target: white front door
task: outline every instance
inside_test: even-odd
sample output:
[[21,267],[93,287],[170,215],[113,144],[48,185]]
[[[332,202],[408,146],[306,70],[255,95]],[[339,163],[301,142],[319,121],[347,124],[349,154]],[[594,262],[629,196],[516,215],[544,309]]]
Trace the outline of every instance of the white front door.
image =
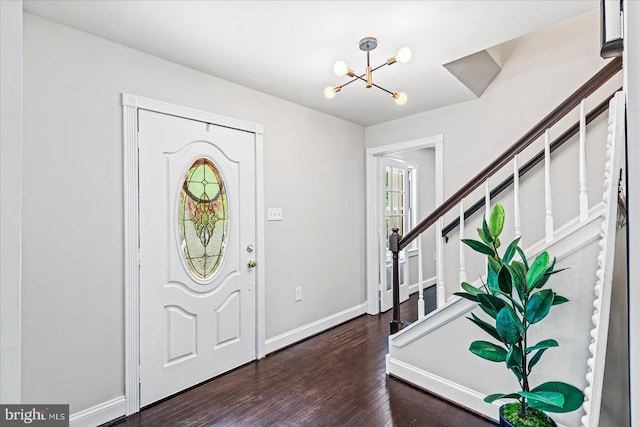
[[[379,164],[380,170],[379,193],[381,202],[379,208],[380,215],[379,234],[380,242],[379,246],[380,310],[386,311],[392,308],[393,302],[392,275],[392,253],[388,249],[389,238],[393,228],[397,228],[402,236],[409,230],[409,214],[408,204],[410,195],[408,182],[409,178],[409,169],[407,163],[387,157],[381,157]],[[406,249],[400,251],[399,268],[400,294],[400,302],[407,300],[409,295],[408,286],[408,276]]]
[[256,315],[254,245],[256,240],[255,139],[252,133],[140,109],[139,114],[140,332],[140,404],[144,406],[206,380],[256,358]]

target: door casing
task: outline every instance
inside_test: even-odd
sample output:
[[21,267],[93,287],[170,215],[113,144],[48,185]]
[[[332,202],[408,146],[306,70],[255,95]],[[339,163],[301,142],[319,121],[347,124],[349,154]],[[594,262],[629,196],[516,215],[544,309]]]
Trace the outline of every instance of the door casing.
[[125,291],[125,394],[126,416],[140,411],[140,390],[139,385],[140,335],[139,264],[138,236],[139,232],[138,151],[138,110],[142,109],[213,124],[252,133],[255,135],[256,207],[256,232],[255,255],[258,266],[256,270],[256,358],[262,358],[265,354],[265,316],[264,225],[264,213],[263,130],[261,125],[196,110],[130,94],[122,93],[123,115],[124,191],[124,264],[125,275],[124,279]]

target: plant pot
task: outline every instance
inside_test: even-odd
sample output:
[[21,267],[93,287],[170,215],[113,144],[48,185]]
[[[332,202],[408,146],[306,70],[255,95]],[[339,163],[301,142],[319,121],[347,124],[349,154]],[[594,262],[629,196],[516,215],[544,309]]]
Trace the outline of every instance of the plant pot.
[[[505,405],[502,405],[499,410],[499,426],[502,427],[515,427],[513,424],[506,420],[503,416],[503,409]],[[553,427],[557,427],[557,425],[553,419],[551,419],[551,422]]]

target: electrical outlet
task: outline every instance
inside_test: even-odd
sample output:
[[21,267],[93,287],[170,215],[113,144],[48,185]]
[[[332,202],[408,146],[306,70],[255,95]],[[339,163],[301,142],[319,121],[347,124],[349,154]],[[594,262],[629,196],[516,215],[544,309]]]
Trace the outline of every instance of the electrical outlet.
[[282,208],[268,208],[267,216],[267,220],[270,221],[282,221]]
[[295,288],[295,301],[301,301],[302,299],[302,288],[303,287],[299,286]]

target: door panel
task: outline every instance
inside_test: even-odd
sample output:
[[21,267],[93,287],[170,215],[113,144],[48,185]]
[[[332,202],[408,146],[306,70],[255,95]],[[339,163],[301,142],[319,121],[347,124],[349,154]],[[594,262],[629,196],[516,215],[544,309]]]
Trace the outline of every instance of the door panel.
[[141,110],[139,119],[140,229],[140,342],[141,405],[146,405],[253,360],[256,354],[255,325],[255,272],[246,264],[255,255],[247,251],[247,246],[255,244],[256,227],[254,134],[177,117]]
[[[380,280],[380,311],[386,311],[392,308],[393,302],[392,275],[392,253],[388,249],[388,240],[392,228],[397,227],[401,235],[407,232],[405,228],[408,223],[407,219],[408,207],[408,168],[406,163],[398,160],[382,156],[379,160],[380,180],[379,184],[380,204],[380,230],[379,234],[380,242],[379,274]],[[409,295],[406,262],[406,248],[400,252],[399,267],[400,295],[400,302],[407,300]]]

